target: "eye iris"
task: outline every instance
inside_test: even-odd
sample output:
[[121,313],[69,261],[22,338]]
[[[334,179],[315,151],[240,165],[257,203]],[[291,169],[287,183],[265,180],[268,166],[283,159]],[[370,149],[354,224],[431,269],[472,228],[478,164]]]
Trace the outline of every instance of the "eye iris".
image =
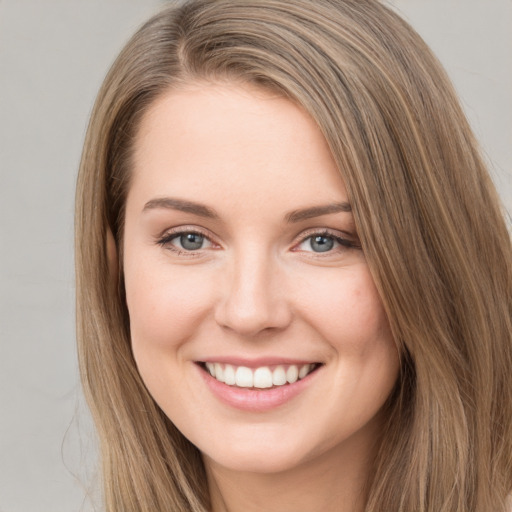
[[187,250],[197,250],[201,248],[203,244],[204,238],[202,235],[195,233],[188,233],[180,235],[180,243],[183,248]]
[[323,235],[319,235],[311,238],[310,244],[313,251],[318,252],[326,252],[332,249],[334,245],[334,241],[332,237]]

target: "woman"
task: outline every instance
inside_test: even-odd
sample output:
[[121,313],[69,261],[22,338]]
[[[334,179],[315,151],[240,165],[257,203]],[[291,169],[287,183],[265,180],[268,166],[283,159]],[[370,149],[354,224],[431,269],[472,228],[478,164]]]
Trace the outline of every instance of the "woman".
[[79,352],[83,383],[100,437],[107,511],[239,511],[262,510],[483,512],[504,510],[512,487],[511,272],[510,242],[497,197],[448,79],[420,37],[399,17],[376,1],[196,0],[158,14],[138,31],[115,62],[98,96],[85,143],[77,191],[76,224]]

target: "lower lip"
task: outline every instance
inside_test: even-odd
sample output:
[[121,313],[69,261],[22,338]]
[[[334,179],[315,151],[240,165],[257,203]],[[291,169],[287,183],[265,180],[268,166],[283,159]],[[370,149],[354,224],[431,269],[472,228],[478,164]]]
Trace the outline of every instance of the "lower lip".
[[262,389],[250,388],[242,388],[225,384],[218,381],[202,368],[198,366],[199,372],[212,393],[222,402],[234,408],[251,412],[265,412],[279,407],[285,404],[297,396],[310,385],[321,368],[318,368],[308,375],[292,384],[288,384],[273,388]]

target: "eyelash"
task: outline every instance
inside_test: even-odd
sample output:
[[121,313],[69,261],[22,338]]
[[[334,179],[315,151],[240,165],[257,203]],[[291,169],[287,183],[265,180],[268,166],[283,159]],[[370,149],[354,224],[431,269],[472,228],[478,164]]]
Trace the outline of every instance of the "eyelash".
[[200,249],[196,251],[188,250],[184,250],[172,245],[172,241],[186,234],[192,234],[204,237],[204,239],[209,241],[212,245],[216,245],[207,234],[196,228],[188,228],[185,226],[166,233],[156,241],[157,244],[175,253],[180,256],[191,257],[201,256]]
[[[206,233],[196,228],[179,227],[174,231],[165,233],[164,235],[157,239],[156,243],[161,246],[175,253],[180,256],[191,257],[195,257],[200,256],[203,249],[193,250],[184,250],[172,245],[172,241],[181,236],[187,234],[193,234],[201,236],[213,245],[216,245]],[[294,243],[293,252],[300,252],[297,248],[308,240],[314,237],[324,237],[331,238],[339,244],[338,250],[346,250],[361,249],[361,245],[347,238],[341,237],[332,231],[326,229],[322,230],[314,230],[306,231],[301,237],[298,242]],[[324,257],[339,251],[335,249],[326,251],[325,253],[312,251],[302,251],[305,252],[310,252],[317,257]]]
[[313,257],[326,257],[343,250],[361,249],[360,244],[352,240],[343,237],[338,234],[337,233],[327,229],[321,230],[310,230],[305,232],[301,237],[298,243],[295,244],[293,250],[298,252],[300,250],[295,248],[305,243],[308,239],[312,239],[316,237],[322,237],[331,238],[338,243],[340,247],[324,252],[326,253],[311,251],[303,251],[305,252],[309,252],[315,256]]

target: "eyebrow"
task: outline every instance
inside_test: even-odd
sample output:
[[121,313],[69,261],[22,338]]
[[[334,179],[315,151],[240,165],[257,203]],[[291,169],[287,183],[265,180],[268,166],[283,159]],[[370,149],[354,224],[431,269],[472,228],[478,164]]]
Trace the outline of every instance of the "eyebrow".
[[337,203],[332,203],[325,205],[315,206],[303,209],[295,210],[287,214],[285,218],[288,223],[293,223],[328,214],[343,212],[348,213],[352,211],[351,205],[346,202],[341,202]]
[[176,210],[207,218],[215,219],[219,218],[218,214],[212,209],[204,205],[187,200],[178,199],[176,198],[164,197],[162,198],[156,198],[151,200],[146,203],[143,209],[144,212],[154,209],[161,209],[159,208]]
[[[212,219],[219,219],[219,215],[212,209],[202,204],[187,200],[168,197],[155,198],[147,202],[143,208],[143,212],[155,209],[169,209],[176,210]],[[294,223],[324,215],[342,212],[348,213],[352,211],[351,205],[346,202],[339,202],[321,205],[291,211],[284,216],[287,223]]]

